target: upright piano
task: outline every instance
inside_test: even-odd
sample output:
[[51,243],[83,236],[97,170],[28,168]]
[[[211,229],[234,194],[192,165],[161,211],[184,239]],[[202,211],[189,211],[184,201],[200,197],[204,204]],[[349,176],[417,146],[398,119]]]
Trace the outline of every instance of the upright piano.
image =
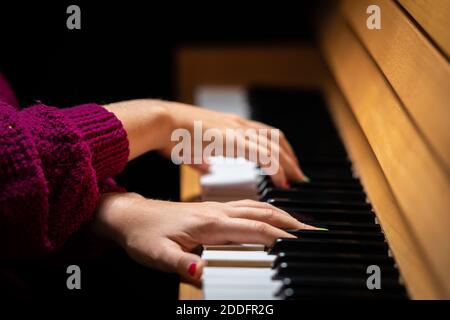
[[[311,179],[311,183],[292,183],[289,189],[277,189],[267,177],[259,181],[255,197],[283,209],[302,221],[328,230],[291,230],[297,239],[279,239],[269,248],[254,246],[204,247],[203,256],[208,262],[200,289],[185,283],[180,284],[180,299],[281,299],[326,298],[448,299],[450,295],[450,139],[450,1],[384,0],[341,0],[318,11],[316,43],[289,43],[270,45],[188,46],[180,48],[177,56],[178,92],[181,101],[230,110],[280,128],[286,134],[299,158],[301,167]],[[199,175],[188,167],[181,167],[181,196],[184,201],[195,201],[202,198]],[[366,24],[369,5],[379,6],[381,14],[381,29],[369,29]],[[381,290],[367,288],[368,266],[378,266],[381,272]]]

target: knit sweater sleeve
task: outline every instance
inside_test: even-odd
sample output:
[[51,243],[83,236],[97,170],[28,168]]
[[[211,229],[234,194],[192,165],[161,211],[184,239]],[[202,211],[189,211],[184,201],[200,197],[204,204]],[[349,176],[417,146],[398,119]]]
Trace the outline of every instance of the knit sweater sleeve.
[[0,101],[0,257],[34,256],[53,251],[61,246],[69,236],[92,217],[103,185],[114,187],[114,183],[108,178],[120,172],[126,164],[129,152],[126,133],[118,119],[111,113],[99,105],[89,104],[63,110],[39,104],[20,111]]

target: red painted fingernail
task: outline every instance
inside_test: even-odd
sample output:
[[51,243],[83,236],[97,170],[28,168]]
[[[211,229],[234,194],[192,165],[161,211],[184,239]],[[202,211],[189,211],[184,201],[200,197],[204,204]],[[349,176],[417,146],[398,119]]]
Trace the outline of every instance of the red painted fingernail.
[[197,265],[196,263],[192,263],[189,265],[188,272],[192,277],[194,276],[196,272]]

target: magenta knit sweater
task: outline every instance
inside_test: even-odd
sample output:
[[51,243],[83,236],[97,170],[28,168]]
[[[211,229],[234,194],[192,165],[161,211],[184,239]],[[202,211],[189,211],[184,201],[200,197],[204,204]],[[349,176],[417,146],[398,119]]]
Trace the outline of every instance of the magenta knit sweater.
[[65,109],[57,109],[40,103],[24,109],[20,109],[14,94],[0,73],[0,258],[25,257],[37,256],[57,249],[84,223],[91,219],[102,189],[113,185],[112,177],[120,172],[126,165],[129,153],[126,133],[120,121],[103,107],[95,104],[87,104]]

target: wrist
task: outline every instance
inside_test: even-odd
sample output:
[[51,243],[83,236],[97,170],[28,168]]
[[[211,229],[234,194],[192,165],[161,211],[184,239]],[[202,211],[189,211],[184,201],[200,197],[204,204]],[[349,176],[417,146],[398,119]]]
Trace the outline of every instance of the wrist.
[[193,107],[184,103],[174,102],[162,101],[167,113],[170,120],[172,131],[176,129],[184,129],[191,130],[193,123],[190,122],[191,117],[195,115],[195,109],[189,109]]
[[155,125],[155,129],[158,133],[159,139],[158,143],[155,144],[155,150],[159,150],[165,148],[170,141],[170,139],[172,132],[176,127],[175,120],[177,119],[173,113],[172,103],[166,101],[155,99],[151,99],[146,101],[151,107],[155,115],[154,117],[155,119],[151,125]]
[[167,104],[162,101],[149,99],[141,99],[139,100],[132,100],[109,104],[104,106],[108,110],[116,115],[116,116],[122,123],[128,137],[130,153],[129,160],[133,159],[149,151],[160,150],[166,147],[170,142],[170,137],[172,130],[172,117],[169,111]]
[[130,216],[137,202],[145,198],[136,193],[105,193],[100,199],[96,212],[94,220],[91,226],[94,233],[101,237],[115,242],[120,245],[124,244],[126,240],[127,228],[130,224]]

